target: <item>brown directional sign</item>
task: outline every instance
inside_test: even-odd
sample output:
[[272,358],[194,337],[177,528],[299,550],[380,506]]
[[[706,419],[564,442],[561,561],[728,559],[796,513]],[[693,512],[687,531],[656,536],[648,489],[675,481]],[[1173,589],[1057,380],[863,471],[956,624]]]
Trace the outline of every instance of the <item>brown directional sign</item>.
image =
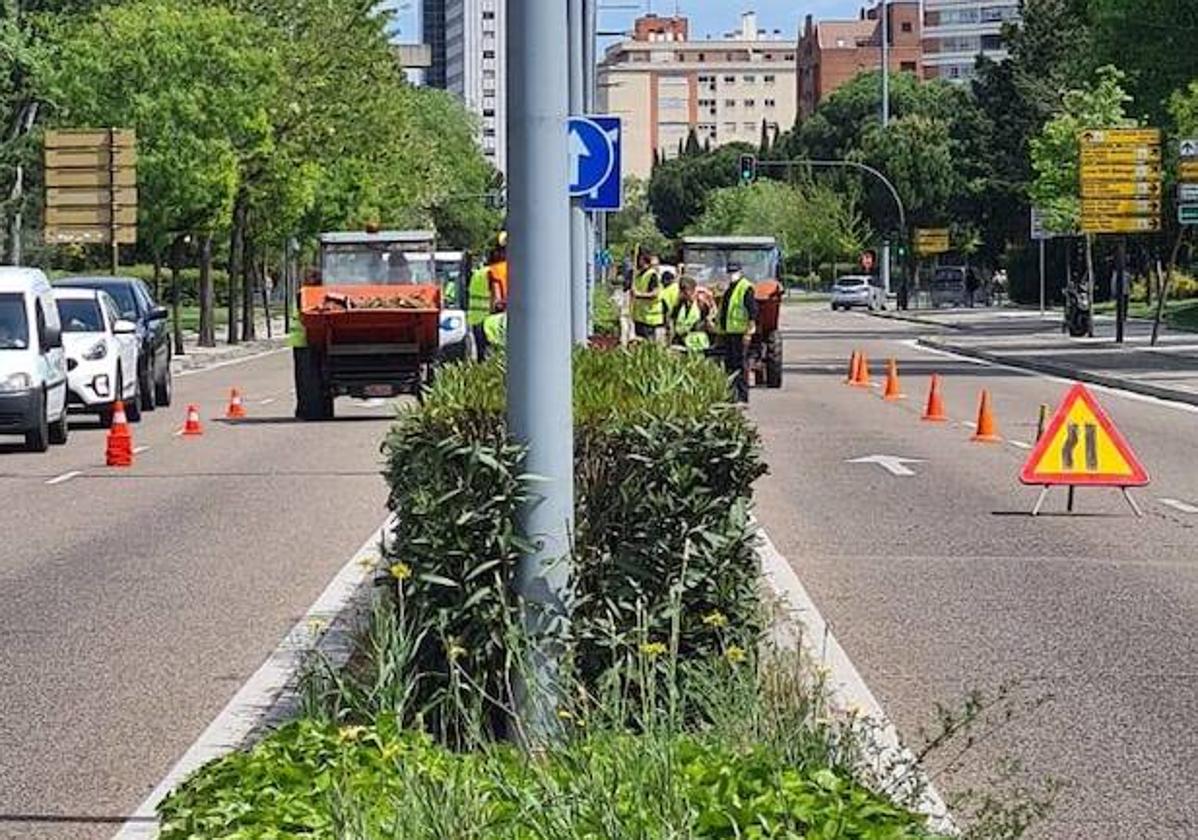
[[1094,129],[1081,132],[1079,139],[1081,166],[1080,174],[1082,203],[1081,228],[1085,233],[1140,233],[1158,231],[1161,225],[1161,189],[1162,181],[1161,138],[1158,129]]
[[930,255],[950,251],[950,237],[949,230],[945,228],[917,228],[915,232],[915,240],[914,244],[915,252],[919,255]]
[[49,130],[44,137],[45,185],[44,237],[47,243],[134,243],[137,235],[136,136],[133,131],[122,129]]

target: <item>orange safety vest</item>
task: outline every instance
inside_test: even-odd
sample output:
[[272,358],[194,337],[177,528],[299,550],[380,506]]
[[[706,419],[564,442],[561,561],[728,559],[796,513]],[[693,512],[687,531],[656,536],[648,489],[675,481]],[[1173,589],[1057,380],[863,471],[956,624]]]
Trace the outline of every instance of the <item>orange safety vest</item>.
[[506,304],[508,297],[508,262],[504,260],[489,266],[489,276],[490,288],[493,302]]

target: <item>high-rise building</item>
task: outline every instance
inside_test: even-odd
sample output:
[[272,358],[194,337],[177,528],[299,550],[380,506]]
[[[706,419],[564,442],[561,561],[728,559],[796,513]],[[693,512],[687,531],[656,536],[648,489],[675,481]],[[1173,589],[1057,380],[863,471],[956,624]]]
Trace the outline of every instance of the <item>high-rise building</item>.
[[977,56],[984,55],[995,60],[1005,59],[1007,55],[1002,36],[1003,26],[1009,22],[1017,22],[1020,14],[1020,0],[924,0],[924,15],[923,73],[926,79],[940,78],[952,81],[966,81],[974,77]]
[[423,41],[430,49],[430,64],[425,75],[426,86],[442,89],[446,88],[446,49],[445,26],[445,0],[422,0],[421,13]]
[[755,14],[742,14],[740,29],[717,38],[691,40],[687,18],[648,15],[637,20],[631,38],[609,46],[598,68],[598,108],[602,112],[623,118],[624,173],[646,178],[651,172],[655,155],[675,156],[692,129],[701,143],[716,146],[736,141],[759,143],[763,121],[771,132],[789,129],[796,118],[795,47],[778,32],[759,31]]
[[[809,14],[798,40],[798,56],[797,87],[800,120],[810,116],[824,98],[862,72],[880,69],[882,65],[882,8],[881,3],[855,20],[832,20],[815,22]],[[920,4],[917,0],[893,0],[887,4],[888,18],[889,65],[892,71],[919,74],[922,49],[921,39]]]
[[480,143],[486,157],[501,171],[506,170],[506,0],[443,0],[444,14],[445,88],[460,97],[468,109],[479,116]]

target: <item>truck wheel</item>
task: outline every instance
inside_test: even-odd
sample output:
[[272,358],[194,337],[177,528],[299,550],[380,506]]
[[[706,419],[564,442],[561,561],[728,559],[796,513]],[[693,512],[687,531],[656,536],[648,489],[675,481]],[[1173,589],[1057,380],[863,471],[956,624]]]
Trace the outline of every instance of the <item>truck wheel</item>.
[[326,419],[332,415],[332,401],[323,388],[320,366],[320,358],[308,348],[294,348],[293,353],[295,390],[296,394],[296,417],[301,420],[312,421]]
[[776,389],[782,387],[783,373],[783,339],[780,331],[775,331],[766,338],[765,359],[766,383],[767,388]]
[[41,453],[46,451],[49,447],[50,429],[47,414],[48,408],[46,395],[43,393],[36,415],[35,425],[25,433],[25,444],[28,451]]

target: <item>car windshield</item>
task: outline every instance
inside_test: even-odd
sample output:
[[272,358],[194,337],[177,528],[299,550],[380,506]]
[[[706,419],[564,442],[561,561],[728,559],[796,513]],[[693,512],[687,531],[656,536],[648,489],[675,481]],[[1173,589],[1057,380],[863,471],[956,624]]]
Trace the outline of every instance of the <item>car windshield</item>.
[[964,283],[964,278],[963,273],[958,269],[940,269],[935,272],[933,279],[937,285],[950,285],[956,283]]
[[836,285],[839,288],[858,288],[867,285],[868,281],[864,278],[842,278],[837,280]]
[[122,318],[133,321],[137,321],[137,306],[132,286],[126,283],[114,283],[99,286],[112,297],[116,304]]
[[65,299],[59,298],[57,303],[64,333],[89,333],[105,331],[104,323],[99,304],[95,299]]
[[729,263],[739,263],[745,277],[754,282],[776,279],[777,251],[771,248],[751,248],[687,246],[684,255],[684,272],[702,285],[725,282],[728,272],[727,267]]
[[428,253],[405,251],[402,245],[395,243],[347,243],[343,244],[326,244],[323,249],[322,272],[324,282],[333,285],[409,285],[431,283],[434,278],[434,266],[432,256]]
[[24,298],[19,294],[0,294],[0,350],[27,349],[29,338]]
[[461,260],[437,260],[436,265],[437,278],[444,282],[450,282],[458,279],[461,274]]

